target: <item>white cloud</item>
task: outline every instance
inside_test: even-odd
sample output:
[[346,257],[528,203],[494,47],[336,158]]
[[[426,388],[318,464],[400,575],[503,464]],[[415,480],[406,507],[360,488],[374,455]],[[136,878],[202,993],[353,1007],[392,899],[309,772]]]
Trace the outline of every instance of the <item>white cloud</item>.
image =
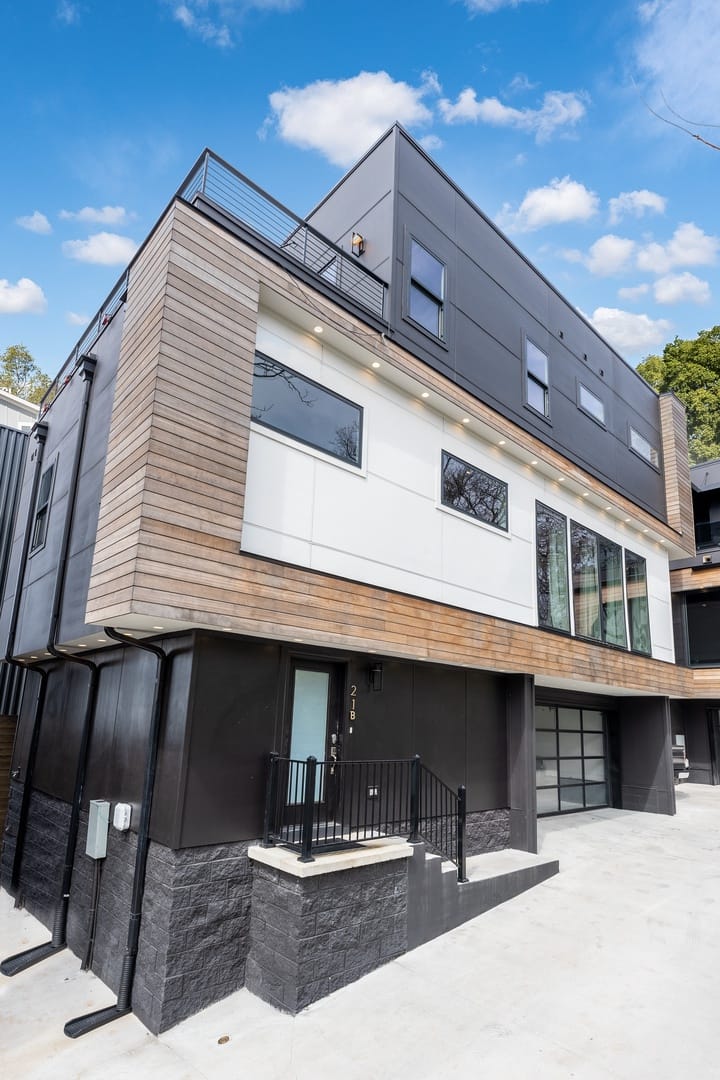
[[711,295],[709,283],[700,279],[688,271],[678,274],[670,274],[660,278],[654,283],[653,289],[656,302],[662,304],[671,304],[683,302],[688,302],[702,304],[709,302]]
[[524,73],[517,73],[508,85],[507,89],[509,93],[523,93],[537,88],[538,84],[536,83],[532,83]]
[[717,61],[720,50],[720,22],[716,0],[655,0],[641,4],[639,11],[642,27],[636,46],[636,55],[640,70],[647,78],[646,94],[663,115],[668,115],[661,93],[673,109],[697,124],[718,123],[717,102],[720,97],[720,66]]
[[243,17],[253,10],[264,12],[288,12],[299,6],[302,0],[188,0],[184,3],[178,3],[174,0],[168,0],[172,7],[172,17],[190,33],[208,44],[221,48],[227,48],[233,45],[233,26],[241,21]]
[[589,319],[600,334],[622,353],[637,354],[642,353],[663,343],[667,340],[672,324],[663,318],[654,320],[645,314],[635,314],[617,308],[597,307]]
[[593,243],[588,252],[585,263],[591,273],[600,276],[608,276],[622,271],[627,267],[635,251],[635,244],[632,240],[611,234],[607,234]]
[[508,7],[514,8],[525,2],[536,2],[536,0],[463,0],[466,7],[471,14],[489,14]]
[[663,214],[666,208],[667,200],[662,196],[646,189],[642,189],[629,192],[623,192],[618,196],[609,200],[609,218],[610,224],[618,224],[624,216],[629,215],[636,217],[643,217],[646,211]]
[[574,127],[586,113],[586,95],[575,92],[547,91],[539,108],[516,108],[505,105],[496,96],[479,100],[475,90],[469,87],[461,91],[454,103],[444,97],[439,101],[438,107],[443,120],[449,124],[484,122],[494,126],[509,127],[534,134],[538,143],[546,141],[559,129]]
[[52,232],[52,227],[46,215],[37,210],[31,215],[23,216],[16,218],[16,224],[29,231],[40,234],[48,234]]
[[60,219],[109,225],[123,225],[132,217],[123,206],[115,206],[93,207],[86,206],[77,211],[61,210],[58,215]]
[[618,298],[625,300],[635,300],[646,295],[650,289],[649,283],[642,283],[635,286],[623,287],[618,289]]
[[637,265],[640,270],[661,274],[667,273],[675,267],[686,266],[711,265],[715,264],[720,246],[720,238],[707,234],[693,223],[682,223],[677,227],[670,240],[665,244],[654,242],[647,243],[638,250]]
[[66,321],[69,325],[81,327],[86,325],[90,322],[90,317],[86,315],[68,311],[65,316]]
[[102,265],[123,265],[128,263],[137,250],[138,245],[130,238],[107,232],[100,232],[90,236],[85,240],[72,240],[64,242],[62,246],[64,254],[68,257],[79,261]]
[[78,4],[70,2],[70,0],[61,0],[58,5],[56,14],[59,21],[69,25],[79,22],[80,16],[80,9]]
[[420,144],[428,153],[442,148],[443,142],[439,137],[433,134],[422,137],[419,141]]
[[14,286],[7,279],[0,279],[0,314],[41,314],[47,309],[47,301],[41,287],[28,278],[20,278]]
[[318,150],[335,165],[347,167],[360,157],[393,122],[398,121],[408,127],[428,123],[433,116],[421,99],[429,92],[434,92],[437,85],[436,77],[427,73],[418,87],[395,81],[385,72],[363,72],[344,80],[319,80],[304,87],[286,88],[272,93],[269,99],[274,121],[281,138],[301,148]]
[[586,221],[597,213],[599,205],[598,196],[580,183],[566,176],[562,178],[555,178],[546,186],[528,191],[517,210],[513,211],[510,204],[505,204],[498,216],[498,222],[504,227],[518,232],[531,231],[550,225],[561,224],[576,221]]

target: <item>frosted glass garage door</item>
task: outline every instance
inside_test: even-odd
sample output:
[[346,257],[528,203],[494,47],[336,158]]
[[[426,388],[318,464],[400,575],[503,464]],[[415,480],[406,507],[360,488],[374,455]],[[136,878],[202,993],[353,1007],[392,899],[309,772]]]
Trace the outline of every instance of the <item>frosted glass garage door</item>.
[[596,710],[543,705],[536,707],[535,716],[536,738],[536,780],[538,816],[596,808],[608,805],[607,739],[605,718],[602,711]]

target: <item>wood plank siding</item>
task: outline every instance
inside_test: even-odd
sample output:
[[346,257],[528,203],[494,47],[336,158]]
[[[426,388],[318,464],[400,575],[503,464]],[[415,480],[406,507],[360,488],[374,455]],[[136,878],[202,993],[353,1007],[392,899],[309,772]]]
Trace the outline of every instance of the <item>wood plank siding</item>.
[[692,495],[688,449],[687,423],[684,405],[673,393],[660,394],[660,422],[662,437],[662,451],[666,498],[666,512],[668,523],[687,540],[686,549],[689,555],[695,555],[695,538]]
[[709,564],[678,569],[671,571],[670,578],[672,592],[685,592],[720,587],[720,565]]
[[[240,549],[250,417],[252,367],[260,302],[280,303],[283,297],[340,337],[347,355],[381,359],[545,462],[673,543],[685,543],[675,528],[661,523],[407,353],[180,201],[174,204],[132,270],[88,605],[88,623],[121,625],[141,616],[259,636],[507,672],[528,672],[545,679],[625,688],[639,693],[690,696],[694,674],[665,663],[461,609],[245,554]],[[685,522],[679,494],[676,519]]]

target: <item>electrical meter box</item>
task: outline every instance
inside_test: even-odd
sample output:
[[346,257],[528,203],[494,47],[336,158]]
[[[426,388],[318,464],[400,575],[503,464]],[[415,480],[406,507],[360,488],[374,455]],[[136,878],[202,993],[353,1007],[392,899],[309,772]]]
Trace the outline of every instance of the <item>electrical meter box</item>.
[[91,800],[89,804],[89,814],[86,844],[86,854],[90,857],[96,859],[104,859],[107,854],[107,841],[110,817],[110,802],[105,800]]

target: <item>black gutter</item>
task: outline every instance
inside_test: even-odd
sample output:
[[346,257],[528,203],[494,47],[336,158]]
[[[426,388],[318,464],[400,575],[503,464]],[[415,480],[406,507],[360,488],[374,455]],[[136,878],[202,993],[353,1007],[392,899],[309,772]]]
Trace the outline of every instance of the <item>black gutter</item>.
[[30,796],[39,739],[41,719],[48,673],[46,668],[36,665],[25,665],[13,658],[22,592],[34,521],[34,513],[41,476],[48,426],[44,423],[36,423],[33,433],[38,443],[22,546],[4,661],[15,668],[36,671],[41,679],[34,711],[32,732],[25,772],[25,778],[20,808],[11,878],[11,891],[15,898],[16,907],[22,906],[19,894],[19,883],[29,811]]
[[[66,847],[60,896],[55,908],[51,941],[6,958],[0,965],[0,973],[12,976],[64,949],[67,944],[67,920],[70,888],[87,767],[87,763],[99,678],[99,666],[89,659],[58,651],[57,644],[60,619],[67,576],[67,565],[72,528],[76,504],[82,455],[84,449],[90,398],[96,363],[94,358],[84,356],[77,370],[85,383],[73,464],[67,498],[68,502],[60,548],[47,647],[47,651],[61,661],[80,664],[90,670],[90,674]],[[47,675],[46,670],[38,697],[33,732],[35,739],[34,752],[36,756]],[[23,796],[27,793],[29,805],[29,787],[27,777]]]
[[163,713],[171,658],[161,647],[151,643],[130,638],[109,627],[104,627],[104,634],[120,643],[148,651],[157,657],[157,665],[139,824],[126,948],[122,963],[118,995],[116,1004],[70,1020],[64,1025],[64,1033],[71,1038],[76,1038],[132,1012],[132,994],[138,951],[150,836],[149,832]]

